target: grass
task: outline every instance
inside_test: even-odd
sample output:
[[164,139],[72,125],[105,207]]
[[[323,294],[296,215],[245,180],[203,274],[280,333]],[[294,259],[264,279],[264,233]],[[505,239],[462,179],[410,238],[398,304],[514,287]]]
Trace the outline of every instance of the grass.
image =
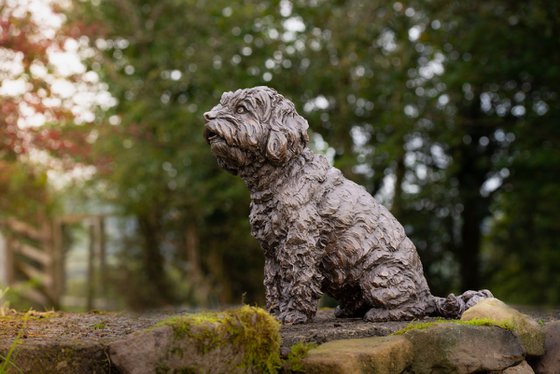
[[5,356],[0,355],[1,362],[0,365],[0,374],[7,374],[8,368],[12,367],[18,369],[16,365],[13,363],[13,359],[15,356],[16,347],[22,343],[22,337],[24,333],[27,322],[30,317],[30,311],[24,314],[22,321],[23,323],[17,335]]
[[393,333],[392,335],[402,335],[410,331],[415,330],[419,330],[426,329],[432,327],[436,325],[447,324],[451,324],[473,326],[496,326],[508,330],[512,330],[513,326],[512,322],[507,320],[501,321],[496,321],[491,319],[485,318],[475,319],[467,321],[457,320],[452,320],[438,319],[434,321],[424,322],[412,322],[405,327]]
[[7,287],[3,289],[0,289],[0,316],[5,316],[11,311],[10,306],[10,302],[5,299],[7,294],[9,290],[9,287]]

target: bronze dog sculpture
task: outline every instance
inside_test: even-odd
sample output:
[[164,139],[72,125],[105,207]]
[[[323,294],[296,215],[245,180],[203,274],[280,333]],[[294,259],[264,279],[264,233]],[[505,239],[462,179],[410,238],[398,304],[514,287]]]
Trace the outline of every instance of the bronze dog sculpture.
[[318,301],[322,293],[328,293],[340,303],[335,312],[337,317],[361,317],[369,321],[405,320],[430,315],[457,317],[481,298],[493,296],[489,291],[469,291],[459,296],[450,295],[446,298],[432,296],[424,276],[422,265],[414,245],[407,237],[401,224],[362,187],[345,178],[338,169],[331,167],[325,157],[315,154],[308,148],[307,121],[297,113],[292,103],[269,87],[256,87],[224,93],[219,104],[205,114],[205,137],[220,166],[244,180],[251,194],[250,219],[252,235],[260,242],[265,254],[265,268],[264,281],[268,310],[284,323],[303,323],[311,320],[316,313]]

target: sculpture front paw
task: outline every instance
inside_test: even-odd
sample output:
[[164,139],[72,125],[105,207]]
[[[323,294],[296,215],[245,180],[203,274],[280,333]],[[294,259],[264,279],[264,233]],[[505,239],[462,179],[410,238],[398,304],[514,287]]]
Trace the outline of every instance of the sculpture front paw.
[[308,322],[308,317],[304,314],[298,311],[292,310],[294,311],[290,311],[282,313],[279,317],[279,319],[282,323],[287,324],[300,324]]

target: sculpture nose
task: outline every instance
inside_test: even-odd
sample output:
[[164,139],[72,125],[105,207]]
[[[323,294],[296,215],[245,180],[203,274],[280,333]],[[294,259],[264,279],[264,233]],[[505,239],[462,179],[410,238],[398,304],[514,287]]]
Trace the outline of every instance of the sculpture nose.
[[216,118],[216,115],[214,111],[208,111],[210,112],[205,112],[203,115],[206,121],[207,122],[212,120]]

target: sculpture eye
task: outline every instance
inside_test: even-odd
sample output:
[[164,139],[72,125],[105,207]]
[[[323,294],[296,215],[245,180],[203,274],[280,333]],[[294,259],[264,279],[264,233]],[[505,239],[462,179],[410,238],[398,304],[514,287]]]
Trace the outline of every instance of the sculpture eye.
[[242,105],[240,105],[236,107],[235,112],[238,114],[243,114],[248,112],[247,108]]

